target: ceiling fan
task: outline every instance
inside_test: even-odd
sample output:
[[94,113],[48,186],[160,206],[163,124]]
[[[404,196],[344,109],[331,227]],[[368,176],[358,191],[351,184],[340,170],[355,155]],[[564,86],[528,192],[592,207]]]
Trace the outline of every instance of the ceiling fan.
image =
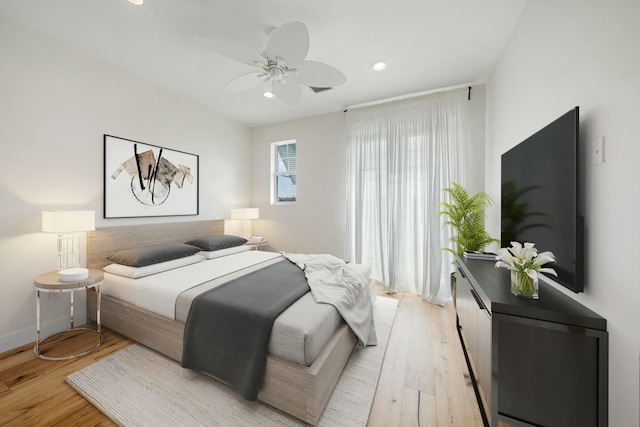
[[264,96],[269,97],[276,97],[287,104],[294,105],[299,103],[302,93],[302,85],[318,90],[334,87],[345,83],[347,79],[343,73],[330,65],[321,62],[305,60],[308,53],[310,41],[307,27],[302,22],[294,21],[271,29],[268,33],[268,40],[266,50],[260,55],[226,43],[221,41],[200,37],[195,38],[201,44],[228,58],[257,68],[257,70],[239,76],[228,83],[225,88],[225,92],[230,93],[251,89],[261,85],[265,86]]

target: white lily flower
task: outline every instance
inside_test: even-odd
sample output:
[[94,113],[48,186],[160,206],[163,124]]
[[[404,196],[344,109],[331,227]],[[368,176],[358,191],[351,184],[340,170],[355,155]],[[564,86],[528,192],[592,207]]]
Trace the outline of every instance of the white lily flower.
[[497,251],[495,267],[505,268],[526,274],[533,279],[537,278],[539,272],[558,275],[552,268],[541,268],[544,264],[556,262],[556,257],[552,252],[546,251],[538,253],[534,243],[529,242],[525,242],[524,245],[518,242],[513,241],[510,248],[501,248]]
[[553,258],[547,255],[538,255],[533,261],[534,265],[538,266],[539,267],[547,263],[554,262],[555,262],[555,258]]
[[502,261],[497,261],[495,266],[498,267],[506,268],[508,269],[512,269],[513,265]]
[[539,252],[538,256],[547,256],[553,259],[555,263],[555,258],[556,258],[554,254],[550,251],[545,251],[540,253]]
[[551,274],[557,277],[557,274],[554,269],[550,268],[542,268],[538,271],[545,273]]
[[495,258],[496,260],[502,258],[510,252],[504,248],[499,248],[497,252]]

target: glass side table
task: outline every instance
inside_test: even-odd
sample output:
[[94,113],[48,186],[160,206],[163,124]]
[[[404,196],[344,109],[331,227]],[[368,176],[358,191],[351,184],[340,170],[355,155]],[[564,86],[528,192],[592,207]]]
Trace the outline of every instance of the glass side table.
[[[103,280],[103,271],[90,268],[88,278],[83,280],[64,282],[58,280],[58,272],[52,272],[41,275],[34,279],[34,286],[36,290],[36,339],[34,349],[34,353],[36,357],[47,360],[66,360],[82,356],[91,352],[98,348],[102,343],[104,338],[101,331],[100,318],[100,309],[101,295],[100,286]],[[40,302],[40,297],[42,292],[52,293],[63,292],[70,292],[70,329],[65,330],[52,335],[44,339],[41,337]],[[87,350],[82,352],[66,356],[56,357],[52,357],[44,355],[40,352],[40,345],[44,340],[69,331],[84,331],[96,334],[97,340],[96,344]],[[88,290],[94,287],[97,294],[96,317],[96,329],[90,328],[74,328],[74,291]]]

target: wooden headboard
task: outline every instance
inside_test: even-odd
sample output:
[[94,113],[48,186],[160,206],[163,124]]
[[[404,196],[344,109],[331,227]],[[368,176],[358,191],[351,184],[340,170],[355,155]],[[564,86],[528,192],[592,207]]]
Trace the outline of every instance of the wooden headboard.
[[99,228],[94,231],[87,233],[87,268],[101,269],[112,262],[107,257],[120,250],[159,243],[178,242],[185,242],[191,239],[206,236],[224,234],[224,220],[209,220],[207,221],[179,222],[169,223],[134,225]]

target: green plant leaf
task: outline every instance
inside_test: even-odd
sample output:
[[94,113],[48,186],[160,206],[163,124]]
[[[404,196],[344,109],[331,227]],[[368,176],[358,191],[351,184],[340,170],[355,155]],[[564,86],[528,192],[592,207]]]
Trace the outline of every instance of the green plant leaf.
[[441,203],[441,210],[438,215],[447,217],[442,227],[449,226],[453,228],[453,237],[450,239],[453,244],[453,248],[442,248],[455,254],[460,255],[465,251],[480,251],[493,242],[500,242],[492,237],[484,230],[484,220],[485,218],[484,207],[493,205],[493,200],[487,193],[481,192],[474,195],[470,196],[466,189],[456,182],[452,182],[450,187],[442,190],[447,193],[451,201]]

